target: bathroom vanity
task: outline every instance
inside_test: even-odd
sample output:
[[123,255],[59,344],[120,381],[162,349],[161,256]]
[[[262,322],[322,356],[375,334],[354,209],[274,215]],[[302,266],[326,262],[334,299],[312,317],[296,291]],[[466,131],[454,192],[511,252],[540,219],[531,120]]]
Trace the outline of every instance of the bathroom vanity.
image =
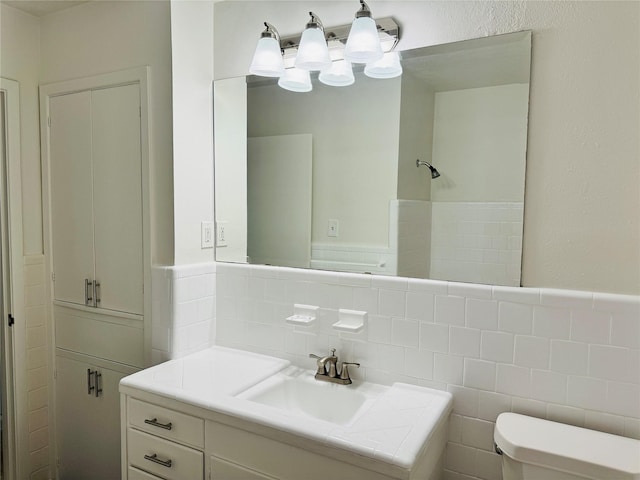
[[122,478],[130,480],[154,479],[183,480],[209,479],[213,480],[292,479],[319,480],[329,478],[373,480],[404,479],[439,479],[441,471],[452,401],[450,393],[404,384],[386,386],[357,381],[350,385],[340,385],[314,380],[315,371],[298,368],[281,359],[220,347],[213,348],[147,369],[124,378],[121,382]]

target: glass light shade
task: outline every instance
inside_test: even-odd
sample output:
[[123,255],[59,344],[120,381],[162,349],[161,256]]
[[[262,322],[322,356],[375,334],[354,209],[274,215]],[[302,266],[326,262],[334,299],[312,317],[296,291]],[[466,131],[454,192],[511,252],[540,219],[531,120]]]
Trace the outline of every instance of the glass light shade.
[[347,60],[335,60],[330,67],[322,71],[318,78],[321,83],[331,86],[347,86],[352,85],[355,81],[354,75],[352,70],[352,66]]
[[345,48],[345,59],[353,63],[369,63],[383,58],[383,51],[380,42],[376,24],[372,18],[368,17],[361,17],[355,19],[352,24]]
[[294,67],[292,68],[288,68],[278,81],[278,85],[282,88],[294,92],[305,93],[312,90],[312,86],[309,71],[300,69]]
[[257,44],[249,71],[251,74],[268,77],[280,77],[284,72],[284,64],[279,42],[275,38],[261,37]]
[[379,79],[388,79],[397,77],[401,75],[403,71],[400,61],[400,56],[398,52],[392,51],[384,54],[383,58],[375,62],[367,64],[365,67],[364,72],[368,77]]
[[309,71],[316,70],[322,70],[331,66],[331,61],[327,44],[323,31],[319,28],[306,28],[302,35],[298,49],[295,64],[297,68]]

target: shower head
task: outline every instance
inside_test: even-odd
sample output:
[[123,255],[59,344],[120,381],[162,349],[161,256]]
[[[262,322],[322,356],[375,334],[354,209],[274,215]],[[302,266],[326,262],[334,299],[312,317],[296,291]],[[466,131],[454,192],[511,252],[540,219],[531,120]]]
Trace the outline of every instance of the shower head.
[[426,166],[430,169],[431,173],[431,178],[433,179],[437,178],[441,175],[440,174],[437,169],[430,164],[428,162],[417,159],[416,162],[416,167],[418,167],[422,165]]

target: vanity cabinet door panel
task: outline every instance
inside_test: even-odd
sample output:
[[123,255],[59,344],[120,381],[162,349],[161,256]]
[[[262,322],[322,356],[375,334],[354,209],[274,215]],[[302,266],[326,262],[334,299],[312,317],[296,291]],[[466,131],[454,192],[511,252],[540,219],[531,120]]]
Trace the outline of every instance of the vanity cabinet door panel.
[[92,189],[91,101],[91,92],[85,92],[57,96],[50,99],[49,105],[50,131],[50,151],[51,227],[53,266],[55,277],[53,293],[55,299],[85,305],[85,279],[92,280],[94,275]]
[[210,457],[211,473],[211,480],[278,480],[274,477],[268,476],[242,467],[215,457]]
[[126,480],[164,480],[159,477],[147,473],[138,469],[129,466],[127,473],[128,476]]
[[206,453],[218,459],[222,459],[232,465],[240,465],[252,472],[258,472],[264,476],[254,478],[275,478],[281,480],[326,480],[330,478],[338,478],[342,480],[391,480],[391,477],[338,460],[329,456],[315,453],[306,448],[302,441],[296,446],[269,439],[254,433],[219,423],[207,421],[205,428]]
[[[125,374],[61,355],[56,355],[56,414],[59,478],[66,480],[112,480],[120,477],[120,399],[118,389],[119,381]],[[96,398],[95,392],[96,380],[95,374],[89,377],[88,372],[100,372],[97,382],[98,388],[102,390]],[[94,389],[89,391],[91,385]]]

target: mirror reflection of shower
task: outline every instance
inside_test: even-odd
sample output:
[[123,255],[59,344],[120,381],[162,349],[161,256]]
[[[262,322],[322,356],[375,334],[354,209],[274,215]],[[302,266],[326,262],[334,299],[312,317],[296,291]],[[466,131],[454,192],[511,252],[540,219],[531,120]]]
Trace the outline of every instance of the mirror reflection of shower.
[[418,158],[416,161],[416,167],[425,166],[427,166],[430,170],[431,174],[431,178],[434,179],[440,177],[440,174],[436,168],[427,162],[426,161],[422,161]]

